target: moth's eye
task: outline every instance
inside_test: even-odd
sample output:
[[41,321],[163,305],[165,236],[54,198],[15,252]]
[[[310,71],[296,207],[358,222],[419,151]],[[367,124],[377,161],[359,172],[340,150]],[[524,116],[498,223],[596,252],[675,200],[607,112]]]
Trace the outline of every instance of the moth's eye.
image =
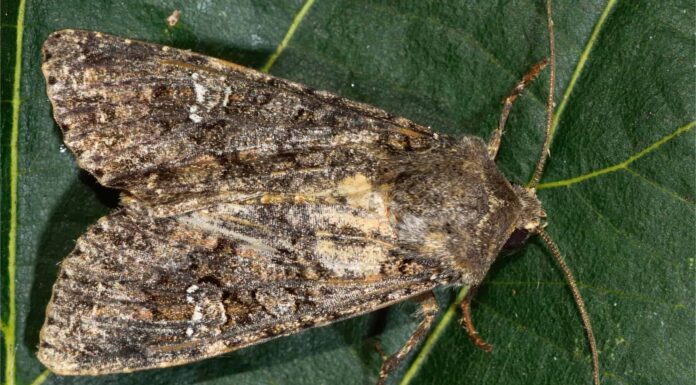
[[452,226],[450,222],[446,222],[444,225],[444,231],[448,234],[452,234],[453,232]]
[[501,250],[505,253],[513,253],[519,250],[523,245],[529,236],[529,231],[522,229],[515,229],[510,236]]

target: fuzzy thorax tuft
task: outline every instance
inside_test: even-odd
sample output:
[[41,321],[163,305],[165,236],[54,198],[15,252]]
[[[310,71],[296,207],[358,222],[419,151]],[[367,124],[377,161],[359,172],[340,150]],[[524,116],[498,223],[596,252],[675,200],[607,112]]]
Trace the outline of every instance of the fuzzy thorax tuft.
[[522,209],[515,228],[517,229],[524,230],[530,233],[535,233],[538,229],[542,229],[546,227],[546,214],[536,194],[536,189],[514,185],[513,187],[522,205]]

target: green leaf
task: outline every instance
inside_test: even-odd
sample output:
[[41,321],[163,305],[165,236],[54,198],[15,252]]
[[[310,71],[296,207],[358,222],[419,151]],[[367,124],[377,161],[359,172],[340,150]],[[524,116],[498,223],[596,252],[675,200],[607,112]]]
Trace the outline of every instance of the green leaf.
[[[304,1],[138,1],[27,1],[2,3],[2,96],[0,238],[2,245],[2,384],[9,384],[284,384],[374,384],[380,363],[370,338],[379,336],[387,350],[396,351],[418,322],[414,303],[403,303],[386,310],[273,341],[202,362],[174,368],[96,378],[62,377],[46,373],[35,357],[38,335],[58,265],[84,230],[116,205],[116,193],[99,187],[92,178],[77,169],[72,155],[61,147],[60,134],[53,121],[40,68],[40,46],[50,32],[64,28],[89,29],[189,49],[260,69],[274,56],[270,73],[375,105],[450,134],[488,136],[496,124],[502,100],[530,66],[547,55],[544,2],[535,0],[466,2],[425,0],[417,2],[318,0],[300,16]],[[696,316],[694,297],[696,201],[694,34],[695,5],[690,1],[641,2],[612,0],[576,2],[556,1],[554,15],[558,57],[557,122],[551,156],[539,193],[548,214],[548,230],[568,259],[587,303],[599,345],[603,384],[693,384],[696,358],[693,329]],[[480,333],[496,347],[491,355],[475,349],[457,322],[458,312],[445,310],[432,335],[389,380],[395,384],[590,384],[591,368],[585,336],[571,296],[544,245],[534,238],[519,254],[499,258],[474,302],[474,319]],[[528,89],[514,107],[497,163],[513,182],[527,182],[542,144],[547,73]],[[447,288],[438,293],[443,310],[452,302],[455,292]],[[179,24],[169,28],[165,19],[176,9],[182,10]]]

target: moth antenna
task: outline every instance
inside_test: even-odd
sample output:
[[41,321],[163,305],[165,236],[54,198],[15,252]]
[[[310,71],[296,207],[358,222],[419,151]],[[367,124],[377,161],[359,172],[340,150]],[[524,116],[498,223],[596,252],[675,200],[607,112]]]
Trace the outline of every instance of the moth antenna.
[[586,331],[588,340],[593,363],[593,379],[595,385],[600,385],[599,368],[599,361],[596,343],[590,320],[589,315],[586,309],[585,304],[572,273],[556,245],[547,233],[542,229],[537,229],[537,233],[544,241],[554,257],[564,274],[567,283],[571,291],[580,314],[584,327]]
[[532,188],[536,188],[541,178],[549,154],[552,137],[551,132],[554,109],[554,97],[556,73],[555,46],[555,40],[553,26],[551,0],[547,0],[546,4],[547,16],[547,24],[550,54],[549,55],[549,89],[546,109],[547,115],[546,119],[545,136],[543,145],[540,157],[537,162],[533,176],[527,187]]
[[[554,100],[556,73],[555,40],[553,26],[551,0],[546,0],[547,22],[547,26],[550,52],[549,57],[549,89],[546,110],[547,114],[546,119],[544,143],[531,180],[528,184],[528,188],[536,188],[541,178],[547,160],[549,155],[552,137],[551,133],[554,109]],[[543,229],[538,228],[537,233],[546,244],[563,273],[566,281],[571,291],[580,314],[586,332],[593,364],[593,381],[595,385],[600,385],[600,376],[599,361],[596,343],[589,316],[583,299],[571,270],[566,263],[560,251],[549,235]]]

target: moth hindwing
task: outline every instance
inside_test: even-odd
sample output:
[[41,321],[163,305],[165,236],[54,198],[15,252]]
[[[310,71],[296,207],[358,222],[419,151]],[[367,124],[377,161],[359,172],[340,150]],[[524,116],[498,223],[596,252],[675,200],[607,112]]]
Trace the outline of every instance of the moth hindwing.
[[122,190],[122,207],[102,218],[79,238],[73,252],[63,261],[41,333],[39,359],[58,374],[94,375],[177,365],[207,358],[284,335],[376,310],[443,286],[479,284],[513,230],[534,223],[542,213],[538,201],[524,189],[511,186],[496,167],[484,143],[476,137],[451,138],[380,110],[230,63],[186,51],[86,31],[66,30],[53,33],[45,43],[43,71],[56,120],[80,167],[94,175],[102,185]]

